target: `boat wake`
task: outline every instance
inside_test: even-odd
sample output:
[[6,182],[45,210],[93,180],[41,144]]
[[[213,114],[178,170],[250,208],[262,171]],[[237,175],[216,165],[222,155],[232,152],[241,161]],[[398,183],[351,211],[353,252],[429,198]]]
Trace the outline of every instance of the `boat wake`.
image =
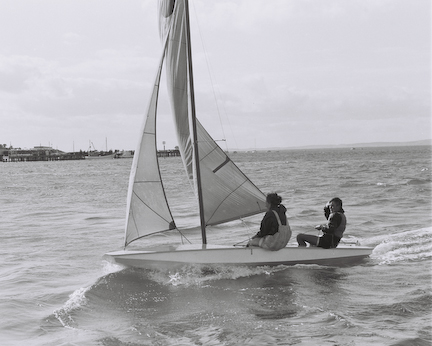
[[272,275],[272,274],[287,268],[286,266],[278,266],[274,267],[264,266],[253,267],[239,266],[211,265],[188,264],[179,269],[174,272],[170,272],[155,270],[149,271],[148,275],[150,279],[162,285],[175,286],[182,286],[186,287],[191,286],[203,286],[212,281],[227,280],[235,280],[241,278],[245,278],[258,275]]
[[380,265],[411,261],[421,261],[432,258],[432,240],[430,236],[432,231],[432,227],[429,227],[416,230],[406,231],[396,234],[390,236],[386,235],[379,236],[368,239],[369,244],[378,243],[370,257]]
[[66,303],[62,307],[58,309],[53,312],[53,316],[63,325],[63,327],[73,328],[77,327],[73,317],[73,312],[78,309],[85,305],[87,301],[85,294],[89,287],[86,288],[82,288],[78,289],[72,293]]

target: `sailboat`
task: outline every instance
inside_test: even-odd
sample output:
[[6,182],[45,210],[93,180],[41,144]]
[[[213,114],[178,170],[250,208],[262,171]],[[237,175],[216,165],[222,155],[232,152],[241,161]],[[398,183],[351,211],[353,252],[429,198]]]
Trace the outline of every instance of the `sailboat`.
[[[336,249],[304,248],[289,246],[277,251],[271,251],[256,247],[213,245],[207,243],[207,229],[212,226],[266,212],[265,195],[234,163],[212,138],[197,119],[195,112],[194,90],[189,19],[188,0],[159,0],[160,32],[163,44],[162,52],[139,143],[134,155],[128,189],[126,226],[123,250],[106,253],[103,258],[122,265],[145,268],[177,267],[189,264],[216,265],[242,265],[253,266],[266,265],[321,264],[328,265],[335,264],[344,265],[363,259],[371,254],[373,248],[356,246],[340,246]],[[186,173],[192,183],[198,202],[201,236],[202,240],[200,244],[173,244],[140,250],[128,250],[127,246],[137,240],[153,234],[177,229],[167,199],[159,168],[156,144],[156,120],[160,80],[164,61],[166,68],[168,91],[175,122],[181,156]]]

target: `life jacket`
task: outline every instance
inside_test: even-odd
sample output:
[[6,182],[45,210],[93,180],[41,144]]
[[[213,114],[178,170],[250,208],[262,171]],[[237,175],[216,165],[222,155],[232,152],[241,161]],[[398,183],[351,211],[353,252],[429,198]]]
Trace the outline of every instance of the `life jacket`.
[[347,221],[345,214],[341,212],[337,212],[334,214],[339,214],[341,217],[341,221],[340,225],[336,228],[333,234],[338,237],[341,238],[342,238],[344,232],[346,227]]
[[286,225],[282,225],[280,218],[278,214],[275,210],[272,210],[275,215],[279,225],[278,230],[275,234],[266,236],[260,239],[259,246],[263,248],[268,250],[275,251],[279,250],[285,247],[291,238],[292,232],[288,223],[288,219]]

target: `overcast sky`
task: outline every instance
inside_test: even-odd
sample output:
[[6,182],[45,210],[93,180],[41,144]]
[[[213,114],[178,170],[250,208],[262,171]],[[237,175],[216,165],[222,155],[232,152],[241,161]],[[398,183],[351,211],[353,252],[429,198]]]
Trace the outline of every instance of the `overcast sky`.
[[[190,0],[197,109],[197,116],[215,139],[227,139],[222,148],[262,148],[386,141],[413,141],[431,138],[431,1],[426,0]],[[161,51],[158,31],[157,0],[0,0],[0,143],[23,148],[47,144],[64,151],[87,150],[90,140],[98,150],[112,149],[135,149]],[[170,109],[162,92],[161,98],[158,146],[172,148],[178,144],[170,123]]]

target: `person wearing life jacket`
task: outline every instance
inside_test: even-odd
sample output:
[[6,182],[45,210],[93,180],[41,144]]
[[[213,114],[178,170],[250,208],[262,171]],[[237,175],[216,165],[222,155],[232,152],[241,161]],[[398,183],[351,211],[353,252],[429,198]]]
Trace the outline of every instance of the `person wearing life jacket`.
[[324,234],[320,237],[303,233],[297,234],[297,241],[300,247],[305,247],[308,242],[311,246],[315,246],[327,249],[337,247],[342,237],[346,227],[347,220],[342,207],[342,200],[336,196],[325,205],[324,210],[325,216],[328,220],[327,224],[317,225],[314,229],[321,230]]
[[[282,198],[276,193],[269,193],[266,198],[267,211],[262,220],[260,227],[260,231],[255,235],[252,238],[246,246],[257,246],[270,249],[268,250],[275,250],[285,246],[288,241],[291,234],[289,229],[289,235],[285,236],[283,240],[280,240],[285,244],[273,244],[269,245],[268,242],[278,242],[279,240],[273,240],[267,236],[274,236],[279,230],[279,223],[278,218],[279,218],[281,225],[285,225],[289,227],[287,220],[286,213],[286,207],[281,204]],[[278,217],[276,217],[275,212],[277,213]]]

